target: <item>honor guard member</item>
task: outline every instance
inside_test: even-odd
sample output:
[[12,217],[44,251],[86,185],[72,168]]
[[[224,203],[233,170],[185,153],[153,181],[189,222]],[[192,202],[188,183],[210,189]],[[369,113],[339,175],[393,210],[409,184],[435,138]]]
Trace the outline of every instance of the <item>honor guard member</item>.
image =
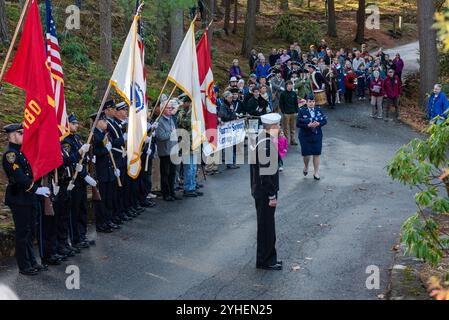
[[[116,120],[116,106],[114,101],[110,100],[105,103],[103,110],[106,115],[108,138],[109,141],[112,145],[112,149],[111,151],[115,161],[116,166],[120,171],[121,175],[125,175],[124,167],[127,165],[124,165],[125,161],[124,159],[125,149],[125,138],[123,134],[122,130]],[[125,217],[123,205],[123,197],[117,197],[119,196],[113,198],[112,222],[115,224],[120,225],[125,221],[129,221],[129,217]],[[115,192],[118,196],[120,193],[120,188],[116,182],[115,187]],[[124,179],[121,176],[120,179]]]
[[15,234],[16,240],[15,253],[20,273],[26,275],[35,275],[40,271],[48,269],[45,265],[38,264],[35,258],[33,250],[32,241],[33,230],[34,226],[37,201],[37,194],[49,198],[51,190],[47,187],[40,187],[33,182],[33,177],[31,168],[27,160],[20,150],[23,140],[23,128],[22,124],[11,124],[4,127],[4,131],[7,135],[8,141],[9,142],[7,148],[3,154],[2,164],[5,172],[8,178],[8,183],[5,194],[5,204],[11,209],[15,226]]
[[281,116],[277,113],[271,113],[262,116],[261,121],[264,129],[258,136],[255,142],[250,144],[252,153],[251,152],[252,159],[250,169],[252,197],[254,197],[257,214],[257,254],[256,267],[261,269],[274,270],[282,270],[282,261],[278,261],[275,246],[276,241],[275,226],[275,212],[277,204],[279,185],[278,154],[274,139],[277,138],[280,126]]
[[[88,248],[90,242],[87,237],[87,219],[88,215],[87,196],[87,185],[94,187],[96,187],[97,183],[88,173],[87,165],[90,159],[86,153],[90,150],[90,144],[84,144],[82,141],[81,136],[77,133],[79,125],[78,121],[75,115],[71,113],[68,118],[70,132],[64,139],[62,143],[64,149],[68,150],[69,153],[72,160],[72,173],[78,172],[77,177],[71,186],[69,186],[70,194],[70,206],[71,210],[70,215],[70,235],[72,246],[79,249],[84,248]],[[78,163],[85,153],[86,154],[82,163]]]
[[141,206],[146,207],[153,207],[157,204],[148,196],[151,192],[152,188],[152,168],[153,160],[155,152],[155,127],[152,131],[153,126],[151,122],[147,121],[147,137],[145,141],[144,145],[142,149],[141,158],[142,167],[139,176],[139,191],[138,196]]
[[[110,232],[111,229],[120,229],[121,227],[112,221],[112,215],[115,208],[114,204],[117,196],[116,189],[117,177],[120,177],[120,173],[119,169],[114,169],[111,157],[112,143],[109,141],[107,131],[108,126],[107,117],[103,111],[100,115],[93,133],[93,143],[92,143],[96,174],[101,198],[101,210],[96,211],[97,215],[97,219],[96,223],[98,232]],[[96,113],[90,116],[93,122],[96,117]]]

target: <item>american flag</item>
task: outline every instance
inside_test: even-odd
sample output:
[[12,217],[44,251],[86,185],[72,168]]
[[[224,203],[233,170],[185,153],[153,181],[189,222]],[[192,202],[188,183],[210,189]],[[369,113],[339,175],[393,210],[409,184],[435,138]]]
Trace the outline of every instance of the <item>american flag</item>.
[[68,121],[64,91],[64,81],[63,72],[58,40],[57,38],[55,22],[52,16],[52,7],[51,0],[46,0],[46,36],[47,56],[48,58],[47,63],[51,73],[53,87],[55,95],[55,103],[58,125],[62,136],[68,135]]
[[[139,19],[138,25],[137,40],[142,60],[143,70],[143,74],[145,86],[145,106],[148,107],[148,97],[146,89],[146,76],[145,55],[145,49],[143,39],[143,30],[141,22],[141,19]],[[140,5],[140,0],[136,0],[136,15],[138,9]]]

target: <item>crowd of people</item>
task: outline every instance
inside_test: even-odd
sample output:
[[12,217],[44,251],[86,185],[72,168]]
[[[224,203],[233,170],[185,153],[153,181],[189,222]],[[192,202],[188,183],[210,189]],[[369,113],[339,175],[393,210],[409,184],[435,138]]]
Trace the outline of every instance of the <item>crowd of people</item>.
[[[4,128],[9,144],[3,155],[3,167],[9,179],[4,202],[11,208],[16,230],[16,257],[20,273],[27,275],[35,275],[53,265],[57,265],[94,244],[87,236],[88,222],[88,190],[92,189],[92,200],[96,231],[102,233],[111,233],[140,215],[146,208],[156,206],[154,199],[158,197],[168,202],[204,196],[200,189],[204,187],[199,181],[199,166],[205,165],[204,176],[219,173],[220,162],[197,160],[198,154],[190,152],[180,165],[173,162],[172,155],[177,152],[178,130],[182,129],[191,134],[192,101],[184,94],[173,100],[162,94],[158,105],[153,105],[153,117],[148,119],[148,135],[141,153],[142,166],[138,177],[131,178],[127,173],[127,157],[126,153],[128,105],[124,102],[108,101],[94,124],[92,141],[86,144],[78,133],[79,122],[74,114],[69,115],[69,134],[60,142],[64,164],[40,183],[34,183],[30,165],[20,150],[23,138],[23,124],[11,124]],[[394,118],[399,119],[399,99],[402,92],[402,74],[404,63],[398,53],[393,60],[380,49],[374,54],[369,54],[365,44],[359,49],[333,51],[323,39],[318,46],[311,45],[306,53],[295,43],[288,49],[273,49],[266,60],[265,55],[252,50],[249,59],[250,74],[246,77],[237,58],[229,68],[229,83],[221,95],[219,88],[215,86],[218,125],[244,117],[258,119],[262,125],[276,126],[279,118],[281,132],[272,141],[277,147],[279,172],[283,170],[284,162],[289,146],[300,143],[304,164],[303,174],[307,177],[311,160],[314,167],[313,178],[320,181],[319,168],[323,134],[321,128],[328,123],[322,106],[327,105],[332,108],[343,102],[352,104],[354,94],[361,102],[370,96],[372,108],[371,117],[391,120],[391,112],[394,108]],[[447,114],[449,103],[437,84],[427,106],[431,117]],[[42,264],[36,261],[32,247],[36,220],[39,224],[37,236]],[[232,160],[225,162],[227,169],[239,169],[236,159],[236,146],[232,146]],[[273,197],[264,210],[273,204]],[[97,113],[90,118],[97,119]]]

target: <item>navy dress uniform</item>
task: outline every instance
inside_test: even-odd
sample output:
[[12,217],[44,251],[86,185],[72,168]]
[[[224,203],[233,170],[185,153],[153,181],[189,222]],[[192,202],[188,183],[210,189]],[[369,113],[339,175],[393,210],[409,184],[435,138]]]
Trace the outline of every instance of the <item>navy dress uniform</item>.
[[[64,149],[68,151],[72,160],[72,172],[78,171],[78,175],[74,182],[74,186],[70,193],[70,216],[69,225],[70,237],[72,244],[75,248],[89,248],[89,241],[87,238],[88,209],[87,200],[87,190],[88,180],[92,184],[96,185],[96,182],[88,175],[87,165],[90,160],[88,155],[85,156],[83,162],[80,166],[78,164],[81,157],[80,150],[85,146],[89,147],[90,146],[83,143],[80,135],[75,132],[70,132],[63,140],[62,144]],[[68,116],[69,123],[74,124],[79,123],[76,117],[73,113]]]
[[[37,199],[37,195],[44,195],[48,197],[51,193],[48,187],[40,187],[33,182],[33,177],[31,168],[27,160],[20,150],[22,145],[10,140],[2,158],[2,164],[5,172],[8,178],[8,183],[5,195],[5,204],[11,209],[15,226],[15,232],[16,242],[15,253],[20,273],[27,275],[36,275],[38,271],[46,269],[46,267],[38,264],[35,258],[32,244],[33,232],[35,225]],[[9,134],[16,132],[22,135],[23,129],[22,124],[11,124],[4,127],[4,131]]]
[[[96,175],[99,185],[99,190],[101,197],[101,210],[96,210],[96,217],[97,231],[102,232],[108,232],[112,229],[119,229],[121,227],[112,222],[112,215],[115,209],[116,198],[117,196],[116,189],[116,175],[110,155],[109,151],[112,150],[112,145],[108,140],[106,135],[107,131],[101,131],[97,126],[93,132],[93,143],[92,143]],[[107,121],[106,116],[103,111],[100,115],[99,120]],[[90,117],[93,119],[97,116],[95,114]]]
[[[327,124],[327,118],[322,110],[318,105],[312,108],[305,106],[300,108],[297,118],[297,122],[296,126],[300,129],[298,135],[300,141],[301,149],[302,156],[316,156],[321,155],[322,149],[322,137],[323,139],[322,127]],[[312,128],[307,126],[314,121],[321,123],[318,127]],[[309,95],[308,100],[315,100],[314,95]]]
[[[250,142],[251,154],[253,158],[250,166],[251,186],[252,195],[255,200],[255,204],[257,213],[257,252],[256,267],[261,269],[278,270],[282,270],[282,262],[277,260],[277,254],[275,246],[276,242],[275,223],[275,213],[276,207],[270,205],[273,201],[277,200],[279,188],[279,176],[278,155],[277,148],[273,139],[274,137],[264,130],[258,136],[254,142]],[[264,125],[270,125],[279,124],[281,117],[277,112],[261,116],[261,120]]]

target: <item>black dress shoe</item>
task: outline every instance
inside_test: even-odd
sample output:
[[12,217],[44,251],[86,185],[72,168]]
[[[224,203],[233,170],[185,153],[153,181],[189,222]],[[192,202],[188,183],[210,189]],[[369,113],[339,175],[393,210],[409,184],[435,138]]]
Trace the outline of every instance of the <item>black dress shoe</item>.
[[112,222],[109,222],[107,225],[108,227],[114,230],[117,230],[122,228],[118,225]]
[[145,200],[141,202],[140,205],[145,208],[148,208],[150,205],[149,201]]
[[127,210],[125,214],[126,214],[126,216],[130,218],[134,218],[138,216],[136,215],[134,210]]
[[32,266],[33,268],[39,272],[44,271],[48,271],[48,265],[44,264],[36,264]]
[[169,196],[167,197],[162,198],[166,201],[171,202],[176,200],[172,197],[170,196]]
[[19,273],[25,275],[29,276],[33,276],[38,274],[38,271],[36,269],[32,268],[26,268],[28,269],[19,270]]
[[198,197],[199,195],[199,197],[204,195],[204,193],[199,191],[197,191],[195,192]]
[[151,208],[156,206],[156,202],[150,199],[148,200],[149,206],[147,207]]
[[282,264],[277,263],[275,264],[270,266],[266,266],[260,265],[262,266],[256,266],[257,268],[267,270],[272,270],[277,271],[282,270],[283,267]]
[[321,178],[314,175],[313,177],[315,178],[313,179],[319,181],[320,179]]
[[137,214],[138,214],[144,211],[146,209],[140,206],[138,206],[133,208],[135,209]]
[[306,176],[308,175],[308,172],[307,171],[303,171],[303,175]]
[[51,256],[62,261],[67,261],[68,259],[69,258],[65,255],[61,255],[56,253],[57,254],[52,255],[54,256]]
[[96,229],[97,232],[102,233],[112,233],[113,231],[112,229],[107,226],[97,226]]
[[112,222],[117,225],[122,225],[123,223],[123,221],[117,217],[113,218],[112,217]]
[[52,256],[48,258],[44,258],[42,259],[42,263],[46,265],[60,265],[61,263],[61,259],[59,259],[53,255],[54,256]]
[[196,187],[197,189],[205,187],[204,186],[204,185],[199,183],[197,183]]
[[197,197],[197,196],[196,192],[192,191],[184,191],[183,196],[186,197],[190,197],[192,198]]
[[77,254],[81,253],[81,250],[78,248],[68,245],[67,244],[66,248],[71,251],[72,251]]
[[64,247],[65,248],[61,248],[57,249],[57,253],[60,255],[62,255],[68,257],[72,257],[76,254],[73,251],[69,250],[68,249]]
[[73,245],[76,248],[81,249],[85,249],[90,247],[87,241],[81,241]]
[[132,218],[127,216],[128,215],[124,214],[118,218],[121,218],[119,219],[126,222],[128,221],[132,221]]

